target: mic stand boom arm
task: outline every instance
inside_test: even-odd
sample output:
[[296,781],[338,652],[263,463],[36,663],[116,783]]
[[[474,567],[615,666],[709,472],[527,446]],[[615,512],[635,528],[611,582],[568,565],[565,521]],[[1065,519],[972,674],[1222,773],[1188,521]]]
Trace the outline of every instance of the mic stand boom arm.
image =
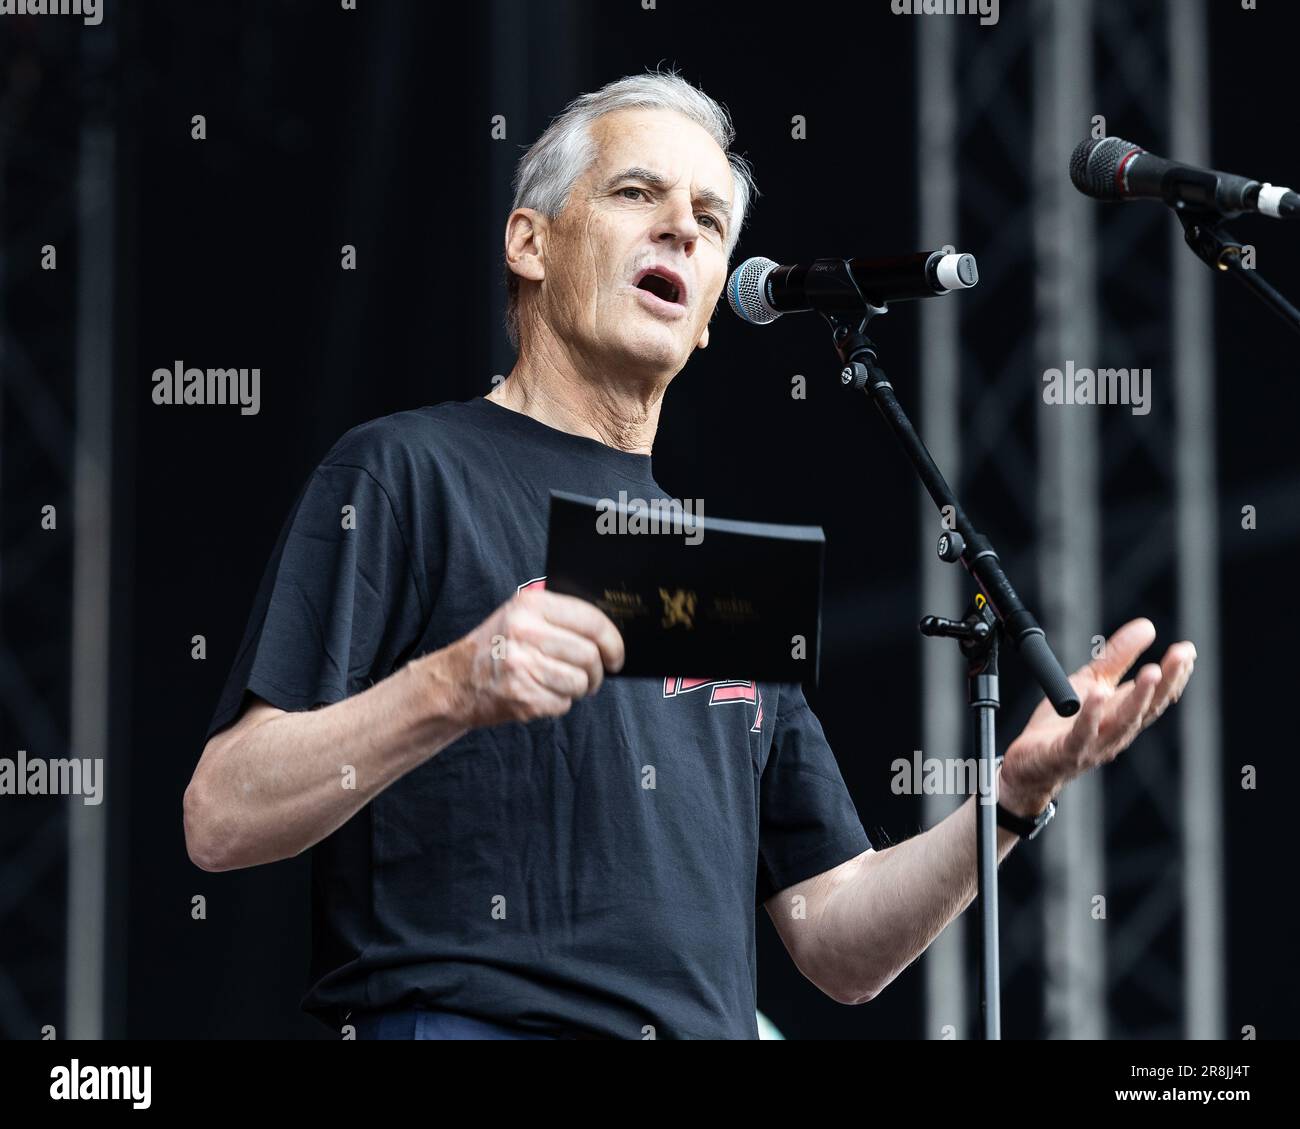
[[893,387],[877,362],[876,346],[863,333],[871,316],[888,311],[886,307],[871,307],[855,329],[852,323],[859,318],[827,313],[823,315],[832,326],[835,346],[845,366],[841,373],[841,383],[866,392],[900,442],[950,531],[941,539],[940,554],[945,561],[959,561],[973,577],[986,598],[1002,630],[1021,655],[1060,716],[1072,716],[1079,708],[1079,699],[1046,640],[1045,633],[1017,595],[990,541],[975,529],[894,395]]
[[867,394],[898,439],[943,518],[944,532],[937,543],[940,558],[950,563],[960,561],[980,589],[960,622],[928,615],[919,624],[923,635],[956,638],[968,665],[968,703],[972,709],[978,757],[977,853],[980,929],[980,1007],[984,1038],[1000,1039],[1000,976],[998,958],[998,910],[995,807],[997,796],[995,712],[999,705],[998,678],[999,638],[1004,635],[1014,645],[1060,717],[1073,716],[1081,703],[1041,629],[1013,588],[989,540],[973,526],[895,396],[892,385],[878,364],[876,345],[864,334],[869,318],[888,311],[886,306],[875,306],[863,299],[862,308],[851,315],[821,311],[832,328],[834,344],[843,364],[841,383]]

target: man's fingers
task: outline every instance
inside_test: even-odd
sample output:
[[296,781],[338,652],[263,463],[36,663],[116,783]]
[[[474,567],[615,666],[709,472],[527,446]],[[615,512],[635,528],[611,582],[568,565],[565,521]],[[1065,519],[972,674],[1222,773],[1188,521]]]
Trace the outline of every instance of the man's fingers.
[[1140,655],[1154,642],[1156,634],[1154,624],[1144,616],[1126,623],[1107,639],[1102,656],[1090,664],[1096,676],[1113,686],[1117,685]]
[[1146,664],[1137,673],[1135,678],[1126,683],[1110,698],[1107,718],[1103,721],[1099,753],[1101,760],[1110,760],[1130,744],[1143,727],[1143,719],[1162,680],[1161,668],[1155,664]]
[[604,671],[601,652],[595,642],[586,636],[549,623],[534,645],[545,654],[573,666],[582,668],[587,672],[590,683],[589,693],[595,693],[603,683]]
[[604,665],[609,670],[616,671],[622,668],[625,656],[622,636],[607,615],[594,605],[575,597],[542,590],[535,595],[537,609],[549,623],[563,627],[592,639],[599,647]]
[[566,699],[577,699],[586,695],[590,688],[590,674],[584,668],[553,658],[534,648],[534,653],[529,659],[528,672],[536,684],[549,692]]
[[536,697],[526,708],[522,715],[516,714],[516,719],[525,720],[535,717],[556,717],[563,716],[571,708],[572,699],[566,695],[558,694],[539,684],[536,691]]
[[1171,645],[1161,662],[1162,680],[1143,720],[1144,727],[1149,725],[1161,716],[1169,706],[1180,698],[1191,676],[1196,656],[1195,647],[1190,642],[1185,641]]
[[1082,759],[1088,749],[1094,746],[1097,740],[1108,696],[1106,691],[1099,688],[1077,688],[1082,700],[1080,710],[1070,728],[1067,739],[1067,752],[1076,763]]

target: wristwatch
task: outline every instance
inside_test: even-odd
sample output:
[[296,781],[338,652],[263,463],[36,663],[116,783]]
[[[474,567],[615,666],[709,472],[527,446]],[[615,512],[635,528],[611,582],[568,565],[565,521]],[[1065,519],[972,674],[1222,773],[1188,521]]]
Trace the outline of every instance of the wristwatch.
[[1056,814],[1056,802],[1050,799],[1045,809],[1035,817],[1030,818],[1017,815],[1009,811],[998,801],[996,808],[998,826],[1010,831],[1027,841],[1037,836]]

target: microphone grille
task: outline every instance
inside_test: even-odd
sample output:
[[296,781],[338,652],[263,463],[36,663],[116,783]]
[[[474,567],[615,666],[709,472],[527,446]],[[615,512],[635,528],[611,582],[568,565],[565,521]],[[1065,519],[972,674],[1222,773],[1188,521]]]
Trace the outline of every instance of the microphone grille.
[[729,304],[738,317],[752,324],[769,324],[781,315],[769,306],[766,300],[765,287],[767,276],[778,264],[764,257],[751,257],[740,264],[733,272],[727,284],[727,292]]
[[1134,151],[1142,152],[1140,147],[1116,137],[1085,140],[1076,147],[1070,158],[1070,178],[1075,187],[1084,194],[1104,200],[1118,200],[1122,198],[1121,188],[1117,178],[1117,173],[1124,159]]

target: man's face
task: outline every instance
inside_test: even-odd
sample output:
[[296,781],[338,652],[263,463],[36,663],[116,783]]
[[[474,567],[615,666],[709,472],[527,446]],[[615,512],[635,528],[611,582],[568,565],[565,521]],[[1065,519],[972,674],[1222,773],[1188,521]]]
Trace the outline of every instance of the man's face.
[[539,311],[554,333],[588,362],[654,378],[670,377],[682,369],[694,348],[707,346],[709,323],[725,280],[735,183],[725,153],[702,128],[672,111],[630,110],[604,115],[591,126],[597,153],[591,167],[577,180],[562,214],[545,225],[533,269],[540,274]]

